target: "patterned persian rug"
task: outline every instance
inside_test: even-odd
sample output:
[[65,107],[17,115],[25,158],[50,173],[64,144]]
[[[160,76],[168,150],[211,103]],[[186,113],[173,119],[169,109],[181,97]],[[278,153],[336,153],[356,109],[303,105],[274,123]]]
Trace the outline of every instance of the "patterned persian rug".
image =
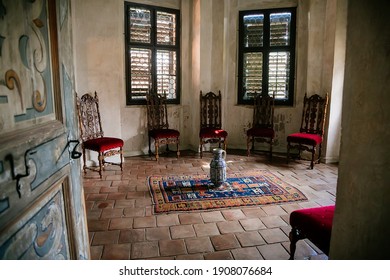
[[290,202],[307,200],[306,196],[296,188],[283,181],[272,173],[266,170],[260,170],[247,173],[243,172],[227,174],[227,181],[221,187],[215,187],[211,182],[208,175],[174,176],[149,176],[148,183],[154,206],[154,213],[165,213],[179,211],[210,210],[220,208],[228,208],[248,206],[285,203]]

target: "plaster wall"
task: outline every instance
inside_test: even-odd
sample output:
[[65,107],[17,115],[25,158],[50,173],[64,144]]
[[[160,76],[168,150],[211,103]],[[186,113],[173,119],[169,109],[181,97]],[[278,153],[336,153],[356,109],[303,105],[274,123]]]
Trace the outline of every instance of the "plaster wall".
[[348,18],[346,48],[345,82],[343,103],[341,144],[336,209],[333,224],[330,253],[330,259],[360,259],[367,260],[388,259],[390,228],[388,224],[390,213],[389,201],[390,197],[390,190],[389,186],[390,174],[389,170],[390,158],[389,140],[390,134],[388,127],[390,119],[390,97],[388,85],[390,78],[390,36],[388,18],[390,7],[386,1],[376,0],[371,1],[356,0],[348,2]]
[[327,118],[328,127],[326,137],[326,149],[325,162],[338,162],[339,160],[341,129],[341,123],[342,105],[344,81],[345,61],[346,38],[347,18],[347,0],[337,0],[336,3],[335,28],[334,35],[334,45],[333,60],[334,62],[330,80],[331,89],[328,91],[330,95],[329,109]]
[[[194,151],[199,149],[199,142],[198,133],[200,125],[199,104],[199,100],[200,90],[204,94],[210,91],[216,92],[221,91],[223,102],[225,104],[228,95],[223,89],[223,74],[225,70],[222,66],[224,45],[223,46],[224,26],[224,0],[207,1],[207,0],[196,1],[197,13],[199,17],[199,21],[194,23],[194,27],[199,33],[198,37],[199,41],[197,45],[193,45],[193,51],[194,55],[193,59],[199,66],[199,80],[193,80],[193,89],[190,93],[193,102],[191,108],[193,119],[193,137],[190,141],[190,145]],[[206,151],[210,146],[206,145]],[[225,108],[223,103],[223,108]]]
[[311,0],[309,4],[308,19],[309,28],[308,29],[308,50],[307,54],[308,58],[307,69],[307,81],[306,90],[308,94],[316,93],[321,88],[322,84],[322,75],[324,60],[324,43],[325,36],[324,31],[326,11],[326,1],[318,0]]
[[[336,14],[331,4],[327,6],[327,2],[336,3],[336,0],[321,1],[317,0],[306,1],[302,0],[213,0],[139,1],[135,2],[172,8],[181,9],[181,105],[169,105],[170,126],[181,131],[181,149],[198,150],[199,109],[199,91],[221,91],[223,98],[223,126],[229,133],[228,148],[246,149],[245,132],[252,120],[252,106],[237,105],[237,55],[238,33],[238,11],[243,10],[297,6],[297,24],[296,77],[295,102],[293,107],[276,107],[275,112],[275,120],[276,136],[274,150],[278,152],[286,152],[286,136],[299,128],[304,92],[322,94],[324,88],[332,89],[333,52],[324,52],[326,35],[331,39],[333,31],[324,29],[326,23],[335,21]],[[123,138],[125,142],[124,151],[127,156],[147,153],[146,108],[143,106],[126,106],[125,95],[124,26],[124,1],[84,0],[74,1],[75,9],[75,57],[77,92],[97,91],[102,104],[101,109],[105,134]],[[328,40],[326,47],[332,47],[332,40]],[[105,16],[100,16],[103,10]]]

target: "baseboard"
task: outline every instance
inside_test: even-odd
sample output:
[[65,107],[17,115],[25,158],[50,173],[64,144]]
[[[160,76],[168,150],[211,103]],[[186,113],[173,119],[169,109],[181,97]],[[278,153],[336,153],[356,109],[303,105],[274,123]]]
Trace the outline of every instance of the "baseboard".
[[145,153],[141,151],[124,151],[123,154],[124,157],[129,157],[138,156],[145,155]]
[[339,158],[337,157],[324,157],[322,161],[323,161],[323,162],[328,164],[329,163],[339,163]]
[[[126,157],[141,156],[148,155],[148,151],[146,150],[144,151],[123,151],[123,156]],[[180,146],[180,150],[194,150],[194,151],[196,150],[192,147],[188,145],[184,146]],[[169,148],[172,151],[176,151],[176,146],[174,145],[170,145]],[[165,148],[161,148],[161,151],[164,151]],[[154,152],[154,146],[152,149],[152,152]]]

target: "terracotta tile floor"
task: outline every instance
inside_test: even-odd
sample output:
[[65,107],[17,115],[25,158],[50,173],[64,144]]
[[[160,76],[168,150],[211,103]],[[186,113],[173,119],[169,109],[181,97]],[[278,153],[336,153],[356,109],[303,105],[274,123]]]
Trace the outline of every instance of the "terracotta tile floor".
[[[244,151],[228,151],[226,159],[227,165],[227,173],[234,171],[256,169],[267,169],[276,174],[283,180],[298,188],[308,197],[308,201],[295,203],[226,209],[204,212],[177,213],[152,215],[152,203],[147,184],[147,177],[151,175],[164,174],[171,175],[194,174],[208,174],[212,153],[205,153],[202,160],[197,153],[183,150],[178,160],[174,153],[161,155],[159,163],[147,156],[141,156],[125,158],[124,169],[122,173],[117,166],[108,166],[103,175],[103,179],[99,179],[98,173],[88,172],[84,177],[84,191],[86,202],[88,226],[92,259],[175,259],[179,260],[190,259],[222,260],[226,259],[253,260],[286,260],[289,256],[289,213],[296,209],[324,205],[331,205],[335,203],[336,187],[338,171],[337,164],[317,164],[312,171],[308,169],[309,161],[291,161],[287,166],[285,157],[274,156],[272,164],[265,155],[257,154],[247,157]],[[296,259],[328,259],[325,255],[308,240],[300,240],[297,244]]]

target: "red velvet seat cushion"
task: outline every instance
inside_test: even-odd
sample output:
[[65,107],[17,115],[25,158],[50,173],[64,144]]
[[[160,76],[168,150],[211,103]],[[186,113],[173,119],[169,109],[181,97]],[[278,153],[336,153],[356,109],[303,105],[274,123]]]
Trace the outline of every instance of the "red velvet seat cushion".
[[247,136],[261,137],[274,138],[274,134],[275,134],[274,130],[271,128],[265,128],[255,127],[248,130],[247,131]]
[[290,225],[294,228],[296,228],[301,231],[303,235],[311,241],[320,249],[326,254],[328,255],[329,251],[330,242],[332,226],[333,219],[335,207],[334,205],[332,206],[327,206],[311,208],[295,210],[290,215]]
[[322,137],[322,136],[317,134],[303,133],[294,133],[287,136],[287,142],[302,143],[300,144],[312,145],[314,146],[319,144],[322,143],[323,138]]
[[180,136],[180,132],[176,130],[172,129],[154,129],[149,132],[149,134],[151,137],[156,139],[161,138],[177,138]]
[[99,137],[101,138],[92,139],[84,142],[83,144],[86,150],[87,149],[92,150],[98,152],[103,152],[112,149],[116,148],[123,147],[124,143],[122,139],[110,137]]
[[228,134],[225,130],[221,129],[209,128],[202,128],[199,133],[199,137],[202,138],[225,138],[229,135]]

